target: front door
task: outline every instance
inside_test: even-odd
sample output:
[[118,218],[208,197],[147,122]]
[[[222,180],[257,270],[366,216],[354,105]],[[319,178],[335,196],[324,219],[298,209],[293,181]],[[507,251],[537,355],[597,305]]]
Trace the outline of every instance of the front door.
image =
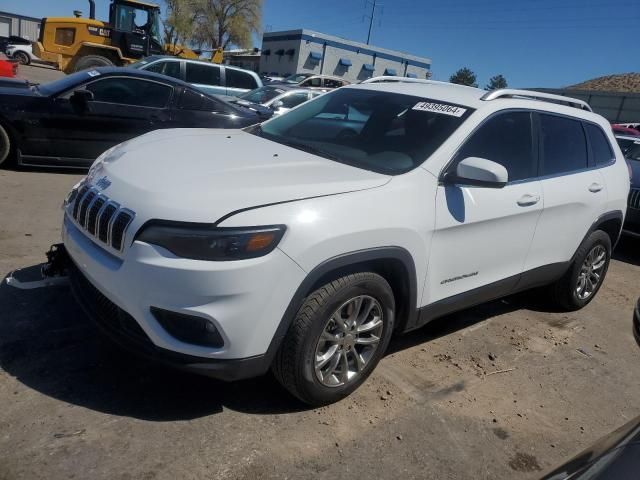
[[537,151],[532,126],[532,113],[524,111],[507,111],[494,115],[479,127],[459,150],[446,170],[455,169],[458,163],[468,157],[480,157],[499,163],[507,169],[509,181],[503,188],[474,187],[459,185],[442,185],[437,188],[435,215],[436,221],[429,261],[428,272],[422,304],[427,305],[468,292],[468,298],[456,301],[457,306],[462,306],[467,299],[469,305],[506,294],[514,287],[522,271],[543,206],[542,189],[537,177]]
[[77,108],[70,99],[73,92],[69,92],[55,99],[54,106],[41,124],[49,130],[50,146],[49,155],[65,158],[65,163],[70,163],[88,166],[102,153],[113,146],[129,139],[159,128],[165,128],[166,122],[170,120],[169,102],[173,91],[172,87],[159,82],[121,77],[107,77],[87,84],[83,88],[93,93],[93,101],[88,102],[86,110]]

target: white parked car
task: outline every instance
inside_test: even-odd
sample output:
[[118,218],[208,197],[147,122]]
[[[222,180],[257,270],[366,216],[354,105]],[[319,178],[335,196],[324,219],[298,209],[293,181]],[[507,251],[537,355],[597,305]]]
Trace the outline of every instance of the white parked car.
[[22,45],[12,44],[7,47],[6,53],[8,57],[17,60],[20,64],[25,65],[29,65],[32,61],[39,62],[43,61],[40,58],[33,54],[32,45]]
[[72,260],[71,285],[80,304],[117,340],[142,354],[229,381],[263,374],[271,368],[281,383],[302,401],[318,406],[344,398],[363,382],[383,356],[392,334],[412,330],[446,314],[519,291],[547,285],[554,304],[569,310],[580,309],[594,298],[604,279],[623,222],[630,176],[609,124],[581,101],[542,93],[506,89],[490,92],[444,83],[387,77],[385,83],[364,83],[333,90],[261,125],[242,130],[179,129],[152,132],[106,151],[66,199],[62,240]]

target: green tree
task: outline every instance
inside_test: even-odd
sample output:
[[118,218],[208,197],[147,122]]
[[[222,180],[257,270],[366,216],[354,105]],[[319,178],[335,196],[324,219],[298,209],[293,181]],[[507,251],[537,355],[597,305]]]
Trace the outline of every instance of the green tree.
[[489,83],[485,86],[485,90],[491,91],[492,90],[507,88],[508,84],[504,76],[500,74],[490,77]]
[[449,81],[452,83],[457,84],[469,86],[476,87],[478,86],[476,82],[476,74],[467,67],[463,67],[456,72],[451,76]]
[[199,10],[196,22],[194,38],[197,44],[203,47],[208,47],[214,50],[218,48],[226,48],[229,44],[244,48],[252,47],[252,37],[254,33],[259,34],[262,20],[262,0],[204,0],[204,4]]
[[165,43],[174,47],[178,44],[191,44],[195,31],[195,21],[200,15],[204,4],[204,0],[165,0],[166,8],[166,17],[164,21],[164,35]]

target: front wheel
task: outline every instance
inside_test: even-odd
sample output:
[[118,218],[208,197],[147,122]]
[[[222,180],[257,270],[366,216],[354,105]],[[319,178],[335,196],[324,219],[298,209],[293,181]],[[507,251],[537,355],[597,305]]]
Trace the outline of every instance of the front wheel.
[[316,406],[333,403],[347,396],[359,387],[371,373],[385,352],[393,330],[395,305],[392,289],[384,278],[375,273],[361,272],[342,277],[317,289],[307,298],[298,312],[278,352],[272,368],[275,376],[284,387],[305,403]]
[[29,65],[31,61],[30,57],[27,53],[20,51],[18,51],[14,53],[13,58],[17,60],[21,65]]
[[587,305],[595,296],[602,284],[607,273],[611,255],[611,239],[605,232],[598,230],[590,234],[577,251],[572,264],[567,273],[552,286],[553,290],[554,304],[566,310],[571,311],[580,309]]

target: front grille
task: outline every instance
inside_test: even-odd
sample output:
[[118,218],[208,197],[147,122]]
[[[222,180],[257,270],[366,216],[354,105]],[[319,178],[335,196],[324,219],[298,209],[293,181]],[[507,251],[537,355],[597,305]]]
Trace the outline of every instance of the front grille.
[[640,209],[640,189],[631,189],[629,193],[628,200],[628,207],[636,209]]
[[93,188],[83,186],[75,192],[69,194],[69,210],[72,216],[81,228],[104,244],[118,251],[123,251],[125,234],[135,215],[132,211],[124,208]]

